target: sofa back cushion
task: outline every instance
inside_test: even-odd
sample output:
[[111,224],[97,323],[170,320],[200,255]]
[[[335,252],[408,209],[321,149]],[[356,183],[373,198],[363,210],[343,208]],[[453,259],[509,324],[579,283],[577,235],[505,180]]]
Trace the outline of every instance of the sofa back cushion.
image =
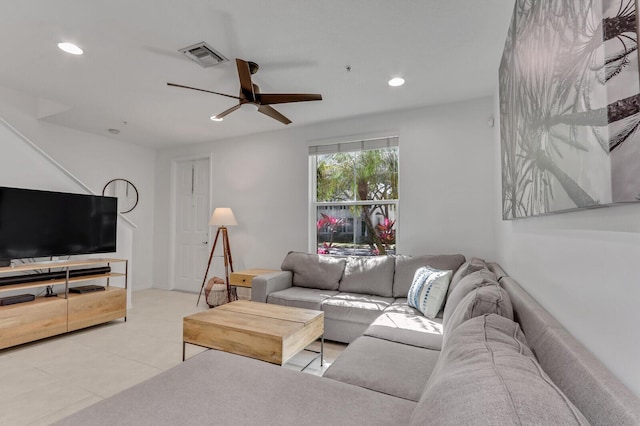
[[451,281],[448,292],[447,296],[449,296],[461,280],[468,275],[480,270],[489,270],[488,266],[484,260],[480,258],[473,257],[462,264],[454,274]]
[[346,261],[345,272],[339,285],[339,290],[345,292],[376,295],[383,297],[392,297],[392,292],[395,264],[395,259],[390,256],[349,256]]
[[454,274],[465,261],[465,257],[459,253],[452,255],[431,255],[417,256],[397,255],[395,258],[395,272],[393,282],[393,297],[398,298],[406,298],[412,283],[416,270],[421,267],[426,266],[436,269],[445,270],[451,270]]
[[498,315],[484,315],[465,322],[455,330],[440,356],[436,366],[412,415],[410,425],[437,424],[476,424],[480,421],[484,424],[507,425],[515,424],[528,425],[540,424],[587,425],[587,420],[544,372],[527,346],[526,340],[517,323]]
[[488,285],[499,285],[494,273],[488,270],[479,270],[468,275],[459,281],[455,288],[452,292],[448,292],[449,294],[444,307],[443,321],[452,315],[455,309],[462,299],[470,292],[476,289],[476,288]]
[[296,252],[289,252],[281,265],[281,269],[285,271],[290,271],[293,273],[292,284],[295,286],[320,289],[325,290],[337,290],[346,265],[346,259],[320,255]]
[[457,306],[452,314],[445,321],[443,318],[443,346],[446,346],[453,331],[466,321],[476,317],[488,314],[496,314],[507,318],[513,321],[513,309],[508,293],[497,284],[476,287],[464,297]]

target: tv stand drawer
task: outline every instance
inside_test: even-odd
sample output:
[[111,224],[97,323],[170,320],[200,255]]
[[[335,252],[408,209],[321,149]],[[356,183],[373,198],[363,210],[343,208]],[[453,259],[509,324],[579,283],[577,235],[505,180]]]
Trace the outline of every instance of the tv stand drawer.
[[126,288],[109,287],[104,291],[80,294],[69,294],[68,301],[68,331],[72,331],[126,317]]
[[53,297],[51,298],[38,298],[31,302],[22,303],[1,307],[0,312],[0,349],[2,349],[67,332],[67,299]]

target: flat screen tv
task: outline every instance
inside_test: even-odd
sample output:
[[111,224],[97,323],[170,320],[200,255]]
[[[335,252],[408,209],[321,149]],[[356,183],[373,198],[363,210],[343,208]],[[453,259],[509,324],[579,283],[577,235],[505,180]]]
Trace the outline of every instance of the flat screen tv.
[[0,187],[0,263],[5,265],[14,259],[116,252],[117,217],[117,198],[16,188]]

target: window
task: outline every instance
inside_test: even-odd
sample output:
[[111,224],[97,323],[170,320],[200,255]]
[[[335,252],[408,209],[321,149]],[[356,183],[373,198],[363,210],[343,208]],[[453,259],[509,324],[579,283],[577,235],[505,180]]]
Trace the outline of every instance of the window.
[[398,137],[390,137],[353,142],[309,147],[311,178],[311,211],[315,214],[310,235],[318,253],[324,254],[369,256],[395,253],[396,245],[397,211],[398,203]]

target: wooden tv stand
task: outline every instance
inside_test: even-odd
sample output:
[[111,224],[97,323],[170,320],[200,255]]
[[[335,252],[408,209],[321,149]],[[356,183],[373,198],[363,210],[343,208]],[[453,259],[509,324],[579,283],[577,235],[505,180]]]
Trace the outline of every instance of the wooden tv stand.
[[[102,258],[90,259],[29,263],[5,267],[0,267],[0,276],[43,269],[62,269],[66,274],[65,278],[34,281],[0,286],[0,297],[16,292],[25,293],[55,285],[64,285],[64,291],[53,297],[37,297],[32,301],[14,304],[0,307],[0,350],[9,347],[76,330],[122,318],[126,321],[126,305],[128,278],[128,261],[124,259]],[[124,263],[124,272],[113,272],[69,277],[69,271],[74,267],[87,267],[105,265],[110,266],[114,263]],[[94,280],[106,280],[105,291],[76,294],[68,292],[75,284]],[[110,286],[110,278],[124,277],[124,288]]]

